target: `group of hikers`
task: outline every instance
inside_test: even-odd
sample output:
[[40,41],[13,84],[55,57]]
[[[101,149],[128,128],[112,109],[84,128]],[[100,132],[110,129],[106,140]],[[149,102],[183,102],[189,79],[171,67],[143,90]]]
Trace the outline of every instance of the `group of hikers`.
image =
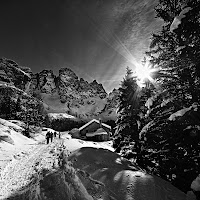
[[[48,145],[50,141],[53,142],[53,138],[57,136],[57,132],[48,131],[46,134],[46,140]],[[60,136],[60,131],[58,134],[58,135],[60,139],[61,134]]]

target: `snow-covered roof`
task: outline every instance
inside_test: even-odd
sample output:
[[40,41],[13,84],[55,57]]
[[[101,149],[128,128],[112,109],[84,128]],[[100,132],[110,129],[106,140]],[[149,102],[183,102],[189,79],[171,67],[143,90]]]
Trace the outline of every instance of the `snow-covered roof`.
[[[100,124],[99,120],[93,119],[87,123],[81,127],[80,126],[79,130],[83,130],[85,128],[89,125],[93,123],[94,122],[95,122],[99,124]],[[108,125],[104,123],[100,123],[103,124],[101,125],[107,128],[111,129],[111,126]]]
[[177,17],[176,15],[170,27],[170,31],[172,32],[176,29],[177,29],[180,24],[182,23],[182,19],[185,18],[187,12],[188,12],[193,9],[190,7],[185,7],[180,13]]

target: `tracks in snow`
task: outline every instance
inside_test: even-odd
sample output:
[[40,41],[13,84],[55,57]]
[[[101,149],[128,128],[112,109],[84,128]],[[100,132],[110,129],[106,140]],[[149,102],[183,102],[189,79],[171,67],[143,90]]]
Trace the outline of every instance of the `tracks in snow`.
[[15,159],[10,162],[0,173],[0,199],[4,199],[17,192],[18,192],[27,186],[34,178],[38,176],[40,172],[44,169],[49,171],[53,171],[57,166],[58,168],[58,157],[60,153],[64,148],[63,143],[63,139],[55,139],[54,142],[49,144],[50,145],[43,144],[39,144],[34,148],[30,154],[23,157],[19,159]]

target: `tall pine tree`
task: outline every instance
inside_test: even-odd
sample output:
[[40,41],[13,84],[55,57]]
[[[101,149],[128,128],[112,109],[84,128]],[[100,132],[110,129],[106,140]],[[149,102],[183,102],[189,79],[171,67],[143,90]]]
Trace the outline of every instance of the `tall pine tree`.
[[[127,67],[125,77],[121,84],[121,87],[119,88],[120,94],[119,96],[118,115],[116,122],[116,129],[115,133],[113,146],[116,150],[116,152],[120,152],[124,156],[129,156],[132,154],[131,158],[132,157],[137,156],[137,151],[139,151],[138,135],[139,131],[139,119],[140,121],[139,114],[139,101],[138,103],[139,86],[138,88],[136,77],[133,76],[133,74],[132,70]],[[132,148],[129,152],[126,151],[126,147],[130,147],[129,146],[131,142]]]
[[16,104],[14,99],[13,97],[13,93],[12,89],[6,88],[1,88],[0,95],[0,114],[6,119],[13,119],[15,116],[15,111],[16,113],[15,106]]
[[199,149],[200,141],[199,133],[200,127],[200,116],[199,112],[200,106],[200,57],[200,0],[190,0],[186,1],[180,0],[175,1],[169,0],[160,0],[158,5],[155,9],[158,17],[162,19],[164,23],[161,31],[153,35],[150,50],[147,54],[151,59],[151,63],[160,68],[159,76],[156,81],[161,86],[149,100],[148,112],[149,122],[140,133],[141,139],[144,140],[143,153],[143,159],[149,161],[147,168],[150,172],[154,173],[170,181],[181,190],[185,192],[190,189],[190,185],[192,181],[200,172],[200,162],[199,158],[200,148]]

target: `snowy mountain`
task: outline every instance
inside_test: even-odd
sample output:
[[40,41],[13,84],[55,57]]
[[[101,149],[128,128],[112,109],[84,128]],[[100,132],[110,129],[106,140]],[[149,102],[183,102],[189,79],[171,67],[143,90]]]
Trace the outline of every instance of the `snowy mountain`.
[[86,119],[97,118],[101,117],[103,120],[110,119],[114,119],[115,121],[116,115],[117,97],[119,93],[118,90],[115,89],[108,95],[102,85],[95,80],[90,83],[82,78],[79,78],[71,69],[67,68],[63,68],[59,70],[58,76],[54,75],[53,70],[43,70],[39,73],[33,74],[30,68],[20,66],[13,61],[4,58],[0,60],[0,85],[4,87],[11,87],[22,90],[29,95],[35,97],[44,103],[46,109],[48,113],[66,113],[82,119]]

